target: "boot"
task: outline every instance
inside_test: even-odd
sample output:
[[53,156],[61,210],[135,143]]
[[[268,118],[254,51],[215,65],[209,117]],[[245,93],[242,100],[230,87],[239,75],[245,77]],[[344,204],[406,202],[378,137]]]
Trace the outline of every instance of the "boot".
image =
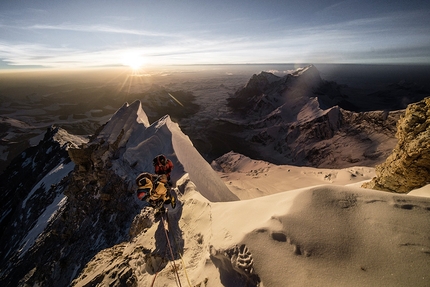
[[171,199],[171,205],[173,209],[175,208],[176,204],[176,198],[174,196],[170,195]]
[[172,194],[172,190],[169,190],[167,193],[167,198],[164,203],[167,204],[171,204],[172,208],[175,208],[176,204],[176,199]]

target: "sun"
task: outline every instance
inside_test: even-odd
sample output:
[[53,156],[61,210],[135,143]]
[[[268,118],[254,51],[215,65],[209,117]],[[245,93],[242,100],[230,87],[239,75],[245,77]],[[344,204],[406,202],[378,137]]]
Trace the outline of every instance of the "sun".
[[144,57],[140,54],[136,52],[127,52],[125,53],[124,53],[121,59],[121,63],[126,66],[128,66],[133,70],[135,71],[140,69],[145,63]]

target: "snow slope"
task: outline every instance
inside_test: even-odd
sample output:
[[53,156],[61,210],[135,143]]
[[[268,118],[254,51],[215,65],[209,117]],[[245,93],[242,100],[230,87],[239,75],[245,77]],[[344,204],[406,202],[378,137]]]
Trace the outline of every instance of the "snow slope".
[[291,190],[312,186],[328,184],[351,185],[359,186],[364,181],[371,180],[375,175],[375,168],[359,166],[341,169],[327,169],[295,166],[289,165],[277,165],[264,161],[251,159],[243,155],[231,152],[217,159],[212,163],[212,167],[217,171],[220,177],[224,180],[231,191],[241,199],[249,199]]
[[[96,280],[102,284],[108,285],[114,280],[108,276],[115,271],[127,272],[139,286],[177,286],[173,269],[177,269],[182,286],[382,286],[428,286],[430,270],[428,258],[430,252],[429,223],[430,202],[428,198],[394,194],[346,186],[340,179],[337,184],[310,186],[251,199],[238,201],[213,203],[202,196],[192,183],[188,183],[185,194],[180,198],[181,204],[174,210],[169,211],[169,236],[175,257],[175,267],[168,252],[163,223],[160,219],[129,241],[100,252],[87,266],[73,286],[85,286]],[[282,181],[286,186],[291,178],[286,171]],[[272,172],[274,168],[266,172],[270,178]],[[242,173],[244,183],[248,176]],[[305,168],[311,175],[314,170]],[[332,170],[333,175],[339,170]]]

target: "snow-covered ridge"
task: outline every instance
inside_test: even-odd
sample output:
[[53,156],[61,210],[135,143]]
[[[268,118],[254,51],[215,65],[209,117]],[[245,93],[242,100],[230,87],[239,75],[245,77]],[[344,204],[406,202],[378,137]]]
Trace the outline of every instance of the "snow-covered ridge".
[[129,105],[127,104],[122,107],[103,128],[97,136],[98,140],[104,139],[111,144],[115,144],[120,153],[118,160],[113,161],[113,167],[119,175],[126,178],[128,182],[133,182],[135,177],[142,172],[153,172],[152,159],[159,154],[165,154],[174,164],[174,168],[172,174],[172,180],[175,181],[187,174],[194,183],[203,196],[212,201],[224,201],[237,200],[237,197],[233,195],[225,185],[218,177],[207,162],[201,156],[195,148],[189,138],[184,134],[176,123],[172,122],[168,114],[150,125],[148,119],[142,108],[140,101],[136,101]]

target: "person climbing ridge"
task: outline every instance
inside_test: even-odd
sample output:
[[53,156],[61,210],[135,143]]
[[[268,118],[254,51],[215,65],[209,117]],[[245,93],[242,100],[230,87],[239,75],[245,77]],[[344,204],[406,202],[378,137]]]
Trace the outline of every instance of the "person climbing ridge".
[[176,205],[176,201],[175,197],[171,195],[171,191],[170,187],[172,186],[170,175],[173,169],[173,165],[172,161],[162,154],[160,154],[153,159],[154,172],[159,176],[160,176],[160,181],[164,183],[167,187],[168,189],[167,196],[168,198],[166,203],[171,203],[173,209]]
[[160,154],[153,159],[153,163],[154,169],[155,174],[160,175],[166,175],[167,179],[167,180],[171,186],[170,179],[170,174],[173,169],[173,164],[171,160],[166,158],[165,155],[161,154]]
[[136,179],[136,183],[138,187],[137,194],[138,199],[142,201],[147,201],[150,195],[151,190],[153,189],[152,176],[151,174],[147,173],[140,173]]
[[[162,179],[162,176],[158,176],[154,175],[145,172],[138,175],[136,179],[136,183],[138,187],[137,192],[137,197],[142,201],[146,201],[154,208],[160,211],[165,203],[172,203],[167,201],[169,200],[167,193],[166,181]],[[175,207],[172,205],[173,209]]]
[[161,211],[164,211],[163,204],[171,204],[172,208],[175,208],[176,204],[176,198],[171,195],[171,189],[170,174],[173,168],[173,163],[163,155],[159,155],[153,159],[153,163],[155,171],[155,174],[151,174],[147,172],[144,172],[138,175],[136,179],[136,183],[138,187],[137,191],[137,195],[138,199],[142,201],[146,201],[154,208]]

